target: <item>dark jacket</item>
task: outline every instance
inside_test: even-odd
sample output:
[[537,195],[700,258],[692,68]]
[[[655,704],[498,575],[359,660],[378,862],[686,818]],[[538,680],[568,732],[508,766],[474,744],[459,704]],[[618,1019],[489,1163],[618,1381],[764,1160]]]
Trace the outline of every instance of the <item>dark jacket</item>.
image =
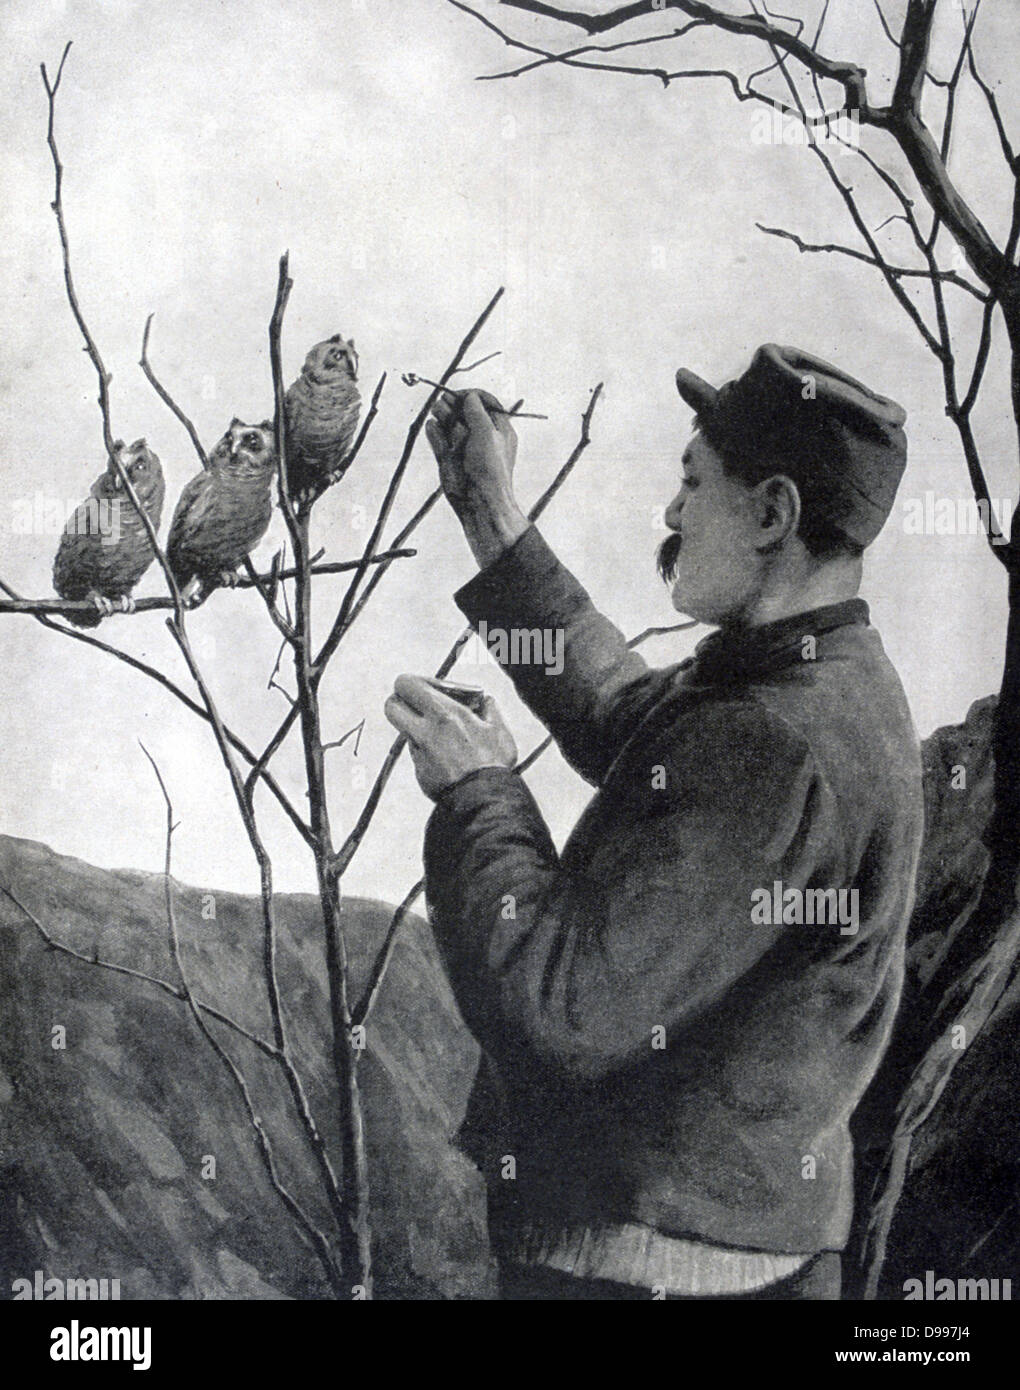
[[[537,665],[507,668],[521,696],[555,736],[571,765],[599,788],[559,857],[537,805],[517,773],[492,769],[473,774],[442,795],[426,831],[425,857],[430,920],[464,1019],[484,1051],[460,1141],[485,1172],[494,1197],[532,1218],[552,1222],[634,1221],[719,1244],[783,1253],[843,1248],[852,1212],[852,1152],[847,1122],[884,1053],[897,1005],[923,818],[919,746],[899,680],[859,599],[746,631],[713,634],[679,667],[649,669],[532,529],[456,596],[469,619],[493,629],[563,629],[566,664],[558,676]],[[857,889],[857,929],[762,920],[761,902],[788,891]]]

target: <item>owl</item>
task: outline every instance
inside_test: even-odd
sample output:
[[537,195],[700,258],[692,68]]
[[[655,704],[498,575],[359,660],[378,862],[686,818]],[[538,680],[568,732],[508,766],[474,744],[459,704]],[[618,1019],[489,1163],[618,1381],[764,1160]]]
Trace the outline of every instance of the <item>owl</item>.
[[344,462],[351,446],[359,418],[361,399],[357,384],[358,359],[354,343],[338,334],[318,344],[308,353],[300,376],[286,392],[288,486],[293,501],[305,508],[323,491],[342,476]]
[[235,417],[209,457],[209,467],[190,480],[182,491],[173,516],[167,546],[167,560],[186,605],[197,606],[216,585],[233,586],[238,581],[237,568],[265,534],[270,522],[273,504],[270,487],[276,463],[275,443],[272,424],[247,425]]
[[[111,457],[107,467],[92,486],[88,497],[78,506],[65,525],[53,566],[53,582],[56,593],[67,600],[92,600],[96,611],[79,611],[66,614],[69,622],[81,627],[94,627],[117,606],[124,612],[131,610],[130,594],[155,558],[147,533]],[[159,458],[147,447],[144,438],[126,446],[122,440],[115,441],[116,454],[154,530],[160,525],[165,492],[164,476]]]

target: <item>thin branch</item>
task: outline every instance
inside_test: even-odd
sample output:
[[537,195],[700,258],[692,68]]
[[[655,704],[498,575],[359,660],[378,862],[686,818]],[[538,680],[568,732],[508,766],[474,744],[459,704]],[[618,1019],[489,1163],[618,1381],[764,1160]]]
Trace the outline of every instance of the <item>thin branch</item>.
[[[550,53],[529,45],[519,45],[501,30],[490,25],[510,46],[525,48],[542,56],[515,69],[480,75],[478,81],[493,81],[519,77],[542,67],[558,64],[569,66],[581,66],[571,61],[589,53],[611,53],[626,49],[675,40],[695,28],[702,26],[703,21],[693,21],[687,25],[665,33],[603,45],[588,44],[558,53]],[[605,70],[623,70],[605,65],[592,65],[601,67]],[[478,19],[482,18],[476,11],[468,10]],[[648,69],[650,74],[656,70]]]
[[[435,402],[438,391],[433,389],[409,428],[402,451],[392,475],[366,545],[362,563],[354,573],[330,632],[314,662],[314,678],[317,684],[341,641],[361,583],[368,566],[368,559],[375,551],[403,479],[416,443]],[[500,287],[471,327],[439,380],[440,388],[444,387],[452,374],[460,367],[463,359],[504,294],[504,288]]]
[[290,705],[294,706],[297,702],[296,698],[276,679],[278,674],[283,654],[287,647],[287,642],[282,642],[276,660],[267,685],[267,690],[275,690],[282,694]]
[[[343,875],[365,837],[385,788],[406,746],[406,736],[400,734],[393,742],[385,757],[354,826],[335,855],[332,874],[338,879]],[[529,520],[535,522],[555,496],[590,443],[591,421],[605,384],[599,383],[592,393],[582,417],[579,439],[567,460],[557,473],[528,514]],[[454,666],[465,643],[470,639],[472,629],[469,625],[458,637],[435,673],[436,678],[443,679]]]
[[983,94],[996,128],[1002,151],[1007,164],[1014,173],[1020,174],[1020,159],[1014,150],[1008,136],[1003,118],[994,92],[978,71],[972,46],[968,46],[968,63],[971,76]]
[[302,570],[299,529],[290,491],[288,471],[287,424],[282,369],[281,338],[283,320],[293,283],[289,275],[289,256],[286,252],[280,257],[277,290],[269,330],[270,355],[274,400],[274,435],[277,457],[280,506],[290,535],[298,571]]
[[[152,680],[173,695],[192,713],[209,723],[209,713],[170,678],[158,669],[86,632],[60,624],[33,609],[27,609],[43,627],[110,655]],[[311,843],[311,832],[275,779],[268,771],[263,770],[260,775],[298,832],[307,843]],[[255,765],[256,755],[232,730],[224,729],[232,747],[250,764]],[[0,589],[20,603],[29,602],[23,599],[0,577]]]
[[[866,72],[858,65],[831,59],[816,51],[796,34],[790,34],[756,14],[733,14],[697,0],[639,0],[600,15],[591,15],[542,3],[538,0],[501,0],[507,7],[543,16],[582,28],[590,35],[600,34],[642,16],[662,13],[663,9],[678,9],[691,18],[728,33],[772,43],[823,78],[837,82],[845,91],[844,107],[873,115],[881,114],[869,106],[866,94]],[[448,0],[458,8],[467,9],[459,0]]]
[[365,727],[366,719],[362,718],[360,722],[345,733],[339,739],[322,744],[323,751],[342,747],[350,738],[354,737],[354,756],[358,757],[361,737]]
[[878,15],[881,25],[886,37],[891,44],[899,50],[901,46],[899,39],[893,33],[889,25],[885,15],[881,7],[880,0],[874,0],[874,5]]
[[[696,0],[666,0],[665,8],[682,10],[688,16],[702,19],[720,31],[757,39],[802,63],[814,79],[834,80],[844,91],[843,111],[852,111],[859,123],[892,133],[932,207],[953,234],[979,279],[991,288],[998,287],[1004,270],[1003,258],[989,232],[953,183],[936,143],[921,116],[921,96],[924,80],[937,81],[926,68],[934,0],[910,0],[899,45],[901,60],[892,105],[872,106],[866,99],[866,72],[856,65],[828,59],[797,35],[791,35],[759,14],[735,15]],[[577,26],[592,36],[663,8],[656,0],[641,0],[595,16],[533,0],[503,0],[505,6]],[[713,76],[727,80],[738,100],[760,100],[789,115],[794,109],[759,92],[744,90],[735,74],[726,70],[704,69],[673,73],[651,68],[609,69],[656,77],[667,85],[676,78]],[[462,0],[448,0],[509,44],[554,60],[557,56],[515,39]],[[607,65],[563,58],[564,65],[605,69]],[[818,124],[832,112],[818,119],[801,113],[806,125]],[[935,338],[928,329],[928,346],[934,351]]]
[[152,321],[155,315],[150,313],[145,324],[139,365],[150,384],[164,403],[183,426],[188,434],[197,455],[204,470],[208,470],[210,466],[208,457],[192,421],[155,375],[148,357],[148,347]]
[[969,386],[963,399],[960,404],[960,413],[965,416],[969,416],[976,402],[986,367],[991,345],[991,331],[996,302],[993,298],[988,298],[982,318],[982,325]]
[[[943,355],[943,346],[933,333],[894,275],[858,208],[852,189],[841,180],[830,158],[817,142],[811,141],[808,147],[822,164],[830,180],[842,198],[854,224],[867,245],[873,259],[894,296],[912,321],[926,344],[935,356],[941,360]],[[802,119],[806,119],[806,114],[799,90],[788,69],[785,58],[773,46],[773,53],[780,62],[780,68]]]
[[378,381],[371,397],[369,408],[362,422],[357,436],[351,448],[342,463],[341,470],[344,474],[349,470],[359,454],[377,415],[381,397],[387,378],[387,373],[384,371]]
[[[831,253],[843,255],[882,270],[884,266],[873,257],[862,251],[835,243],[820,244],[804,242],[796,233],[785,229],[768,226],[759,222],[755,224],[763,233],[791,241],[803,253]],[[939,279],[966,291],[985,305],[989,300],[989,294],[954,271],[940,269],[937,273]],[[921,278],[927,280],[931,278],[931,270],[925,267],[899,267],[886,263],[885,268],[891,276]]]
[[[315,665],[323,670],[346,632],[352,626],[389,568],[389,564],[385,563],[373,574],[360,597],[354,603],[342,629],[339,625],[339,616],[330,635],[315,661]],[[246,785],[251,789],[277,755],[297,720],[297,710],[288,710],[252,767]],[[404,446],[384,500],[384,510],[388,510],[396,493],[395,480],[397,487],[409,460],[435,399],[433,394],[421,408],[407,432]],[[442,495],[442,488],[435,488],[393,539],[391,549],[398,550],[422,522]],[[460,367],[460,360],[478,334],[503,292],[501,287],[470,330],[441,379],[445,383]],[[345,606],[353,592],[347,589]],[[361,562],[355,568],[360,570]]]
[[[507,77],[515,77],[536,67],[552,63],[583,70],[615,73],[624,75],[653,77],[666,87],[677,79],[722,79],[728,83],[737,99],[742,102],[756,100],[787,114],[795,114],[792,108],[765,94],[741,85],[740,79],[728,69],[704,68],[692,68],[671,71],[661,67],[643,67],[592,62],[570,56],[569,52],[557,54],[516,39],[475,9],[459,0],[447,0],[452,5],[468,14],[500,38],[509,47],[537,55],[541,61],[511,71],[485,75],[478,80],[497,80]],[[819,117],[819,123],[825,122],[828,116]]]
[[279,1175],[269,1134],[255,1107],[246,1079],[234,1060],[211,1031],[195,1001],[183,965],[173,899],[172,864],[173,807],[164,779],[156,762],[144,744],[139,745],[153,768],[166,808],[165,850],[163,880],[169,950],[178,974],[184,1001],[204,1039],[229,1073],[241,1099],[271,1186],[287,1210],[308,1238],[321,1263],[334,1294],[340,1296],[344,1289],[341,1271],[337,1268],[328,1239],[284,1184]]
[[[840,192],[856,225],[865,237],[888,284],[917,327],[938,361],[942,370],[947,413],[957,427],[972,487],[983,524],[984,533],[993,554],[1003,565],[1008,562],[970,421],[959,409],[951,332],[945,306],[941,273],[934,255],[934,246],[938,228],[939,212],[935,209],[932,235],[924,238],[915,219],[911,202],[895,180],[869,157],[868,161],[898,198],[904,211],[904,216],[928,265],[929,272],[926,277],[931,285],[936,314],[938,338],[933,337],[913,305],[906,297],[867,229],[851,189],[839,179],[829,158],[816,144],[811,149],[822,163],[831,181]],[[796,102],[800,105],[799,93],[784,61],[780,67]],[[995,298],[991,296],[985,309],[987,314]],[[947,124],[946,149],[951,125],[951,118]]]
[[[134,968],[100,958],[97,953],[87,955],[58,940],[50,934],[36,915],[1,881],[0,890],[35,927],[48,949],[84,964],[108,971],[155,987],[179,1001],[184,1002],[184,990],[161,978]],[[197,1007],[211,1018],[221,1023],[254,1046],[269,1059],[276,1060],[278,1054],[273,1046],[213,1006],[196,1000]]]
[[71,45],[69,41],[63,52],[55,79],[50,83],[45,63],[39,64],[48,104],[47,141],[54,169],[54,196],[51,206],[56,219],[61,247],[66,295],[73,317],[83,338],[87,353],[95,369],[99,385],[98,402],[101,414],[103,439],[106,452],[140,521],[166,580],[169,592],[178,603],[179,595],[173,575],[159,546],[154,526],[139,498],[120,458],[112,430],[109,397],[110,374],[106,368],[96,343],[87,325],[78,300],[72,272],[69,243],[62,201],[63,170],[55,135],[56,98]]
[[45,63],[39,64],[48,104],[47,141],[54,169],[54,197],[51,204],[57,223],[62,252],[64,278],[67,298],[75,321],[85,343],[85,347],[97,375],[99,386],[98,402],[101,414],[104,446],[109,457],[115,456],[116,450],[110,420],[109,387],[111,376],[107,371],[97,345],[91,334],[80,308],[71,268],[69,243],[62,202],[63,169],[55,137],[55,117],[56,99],[66,61],[72,45],[70,41],[65,46],[54,81],[50,82]]
[[450,374],[452,376],[458,374],[471,372],[490,361],[502,355],[502,350],[496,350],[470,363],[457,368],[456,371]]
[[[43,614],[49,613],[96,612],[95,604],[87,600],[66,600],[58,598],[30,599],[19,598],[0,602],[0,612]],[[268,588],[276,580],[294,579],[298,574],[295,568],[239,577],[235,589],[248,589],[264,585]],[[174,609],[174,600],[168,596],[155,596],[134,599],[129,611],[115,615],[123,617],[152,611]],[[358,560],[312,564],[310,572],[315,575],[326,575],[349,573],[359,568],[363,562]],[[369,558],[369,565],[387,565],[398,559],[415,557],[418,552],[412,548],[397,547],[377,553]]]

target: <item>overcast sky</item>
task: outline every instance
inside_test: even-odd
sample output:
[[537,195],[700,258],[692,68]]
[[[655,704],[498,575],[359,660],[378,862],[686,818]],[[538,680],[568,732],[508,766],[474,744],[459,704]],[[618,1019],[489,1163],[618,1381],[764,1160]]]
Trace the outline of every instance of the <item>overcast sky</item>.
[[[295,284],[284,337],[288,380],[312,343],[340,330],[357,341],[366,392],[384,368],[391,374],[373,439],[352,475],[318,507],[315,542],[336,559],[357,554],[420,394],[399,382],[403,371],[435,375],[498,285],[508,292],[477,347],[503,354],[474,380],[549,417],[520,424],[520,492],[529,503],[569,452],[592,385],[606,381],[590,449],[542,529],[604,609],[629,633],[674,617],[654,573],[655,511],[673,495],[690,419],[672,384],[680,363],[719,383],[742,368],[760,341],[792,342],[837,363],[906,405],[911,457],[900,499],[966,499],[966,476],[933,361],[873,270],[841,258],[806,255],[756,230],[756,222],[793,228],[808,240],[855,242],[843,209],[809,150],[761,144],[752,104],[737,104],[725,82],[681,83],[546,70],[501,83],[474,80],[515,61],[497,39],[443,0],[134,3],[130,0],[7,0],[2,9],[4,157],[0,195],[3,337],[0,343],[0,573],[25,594],[48,595],[56,536],[16,532],[16,511],[38,495],[74,504],[103,467],[95,381],[63,298],[38,61],[55,66],[66,38],[73,38],[56,121],[66,172],[64,197],[81,302],[112,373],[114,434],[145,437],[164,460],[169,507],[196,466],[184,434],[148,388],[137,366],[143,321],[153,311],[152,359],[211,444],[234,414],[257,422],[272,411],[266,333],[280,252],[289,247]],[[139,737],[161,763],[176,805],[175,873],[193,883],[254,890],[258,879],[209,730],[142,677],[21,617],[0,617],[3,690],[0,828],[105,866],[161,867],[163,810]],[[864,591],[924,735],[997,687],[1005,622],[1004,576],[979,536],[910,536],[901,505],[868,555]],[[325,728],[332,738],[366,718],[357,759],[349,745],[329,753],[336,827],[350,826],[391,734],[380,707],[399,671],[432,671],[461,626],[450,594],[472,574],[470,556],[447,509],[438,507],[418,533],[419,557],[395,565],[325,681]],[[276,638],[256,597],[216,594],[189,625],[226,719],[255,745],[265,740],[286,706],[267,686]],[[397,901],[420,872],[420,835],[428,807],[402,766],[345,888]],[[982,107],[969,96],[960,102],[956,164],[964,191],[999,238],[1009,211]],[[978,425],[994,498],[1017,500],[1016,442],[1006,426],[1005,363],[999,340]],[[893,55],[862,0],[836,0],[826,50],[862,60],[879,95]],[[188,681],[160,614],[110,619],[101,635]],[[590,792],[550,754],[531,780],[560,839]],[[281,889],[313,888],[308,852],[266,799],[261,802]],[[985,6],[977,48],[990,81],[1009,76],[1014,6]],[[424,441],[414,457],[390,534],[435,484],[434,464]],[[501,698],[525,751],[540,734],[499,673],[473,671]],[[893,212],[849,155],[837,161],[863,192],[874,225]],[[279,758],[279,775],[301,803],[298,739]],[[944,71],[960,18],[947,1],[935,59]],[[686,634],[648,649],[656,661],[680,659],[697,638]],[[689,51],[699,65],[746,59],[719,45]],[[975,304],[951,290],[963,327],[973,327]],[[321,587],[320,613],[339,601],[340,586]],[[257,558],[265,564],[281,534],[276,525]],[[514,31],[532,37],[548,30],[520,19]],[[160,592],[154,570],[138,592]]]

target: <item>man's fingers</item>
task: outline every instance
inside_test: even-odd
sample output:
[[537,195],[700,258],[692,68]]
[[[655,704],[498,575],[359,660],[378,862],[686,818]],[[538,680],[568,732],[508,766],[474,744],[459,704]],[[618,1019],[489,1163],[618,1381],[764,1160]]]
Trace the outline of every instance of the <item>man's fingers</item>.
[[426,436],[433,451],[437,457],[444,457],[449,450],[449,441],[441,425],[435,419],[427,419],[425,426]]
[[454,419],[458,418],[460,413],[460,399],[450,395],[444,391],[438,395],[431,409],[432,415],[446,427]]
[[426,678],[415,675],[401,675],[395,680],[394,689],[396,696],[420,716],[450,715],[452,709],[461,709],[459,703],[440,691]]
[[511,422],[511,417],[498,399],[492,393],[485,391],[471,391],[464,396],[463,419],[471,426],[486,426],[490,429],[494,428],[508,440],[516,440],[516,435]]
[[384,705],[384,714],[390,723],[413,742],[418,741],[426,726],[426,721],[413,709],[396,695],[390,695]]

